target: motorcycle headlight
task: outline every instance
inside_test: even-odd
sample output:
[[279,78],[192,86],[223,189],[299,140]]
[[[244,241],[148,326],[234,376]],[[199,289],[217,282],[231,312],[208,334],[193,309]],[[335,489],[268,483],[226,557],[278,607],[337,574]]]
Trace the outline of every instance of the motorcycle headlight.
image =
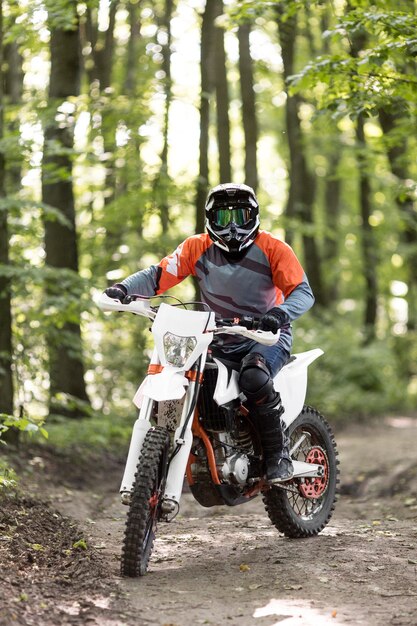
[[175,367],[183,367],[189,357],[197,344],[197,339],[194,337],[187,337],[179,336],[169,332],[166,332],[163,338],[163,342],[166,362]]

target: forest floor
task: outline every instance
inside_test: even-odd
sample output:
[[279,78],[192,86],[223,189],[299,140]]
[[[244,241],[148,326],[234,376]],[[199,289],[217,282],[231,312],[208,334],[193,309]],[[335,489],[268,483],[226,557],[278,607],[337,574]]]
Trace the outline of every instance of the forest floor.
[[0,626],[54,626],[58,625],[119,626],[194,626],[198,624],[254,626],[322,626],[343,624],[364,625],[417,625],[417,418],[388,417],[373,424],[351,426],[336,433],[341,461],[341,495],[331,522],[317,538],[290,541],[277,533],[268,520],[260,498],[239,507],[203,509],[185,492],[180,514],[172,524],[160,524],[148,575],[140,579],[120,579],[119,572],[120,551],[126,510],[120,503],[117,492],[124,464],[110,454],[77,458],[76,451],[58,457],[47,447],[22,448],[17,466],[24,495],[3,499],[0,520]]

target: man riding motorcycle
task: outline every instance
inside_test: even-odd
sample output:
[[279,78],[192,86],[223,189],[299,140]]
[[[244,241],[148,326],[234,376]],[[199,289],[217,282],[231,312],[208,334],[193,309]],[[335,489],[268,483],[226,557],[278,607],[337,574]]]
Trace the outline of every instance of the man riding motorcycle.
[[158,264],[137,272],[104,291],[109,297],[123,300],[125,296],[133,293],[149,296],[160,295],[190,275],[197,276],[202,300],[220,317],[233,317],[251,316],[260,318],[259,329],[276,333],[280,330],[279,338],[274,346],[264,346],[252,340],[234,336],[217,336],[213,346],[216,355],[240,364],[239,386],[246,399],[245,403],[255,421],[263,449],[266,479],[269,484],[279,483],[292,478],[293,468],[281,417],[284,412],[279,394],[274,390],[273,378],[288,360],[292,343],[291,322],[307,311],[314,304],[314,297],[304,271],[291,247],[267,231],[259,230],[259,206],[254,190],[245,184],[225,183],[210,189],[205,206],[207,233],[190,236]]

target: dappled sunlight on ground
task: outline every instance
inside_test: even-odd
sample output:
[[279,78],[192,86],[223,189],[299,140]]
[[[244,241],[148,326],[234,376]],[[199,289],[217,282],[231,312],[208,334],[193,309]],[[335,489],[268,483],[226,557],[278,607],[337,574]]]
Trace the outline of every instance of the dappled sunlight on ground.
[[260,618],[270,616],[278,617],[278,620],[269,626],[279,624],[285,626],[332,626],[342,623],[337,620],[337,614],[335,610],[331,615],[324,614],[319,610],[308,606],[307,601],[278,599],[271,599],[268,604],[263,607],[256,609],[253,615],[254,618]]

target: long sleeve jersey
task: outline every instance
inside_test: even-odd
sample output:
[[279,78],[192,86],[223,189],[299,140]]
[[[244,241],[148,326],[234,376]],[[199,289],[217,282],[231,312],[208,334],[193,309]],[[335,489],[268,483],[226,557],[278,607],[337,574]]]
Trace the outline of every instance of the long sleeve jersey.
[[[140,294],[146,296],[160,295],[190,275],[195,276],[199,283],[202,300],[220,317],[233,317],[246,315],[260,317],[273,307],[278,306],[288,314],[290,322],[296,319],[310,308],[314,302],[314,297],[304,271],[291,247],[266,231],[259,231],[253,243],[242,258],[234,260],[227,256],[213,243],[208,234],[201,234],[189,237],[170,255],[161,260],[159,264],[137,272],[122,281],[129,294]],[[250,346],[250,340],[231,336],[225,336],[216,343],[226,352],[239,352]],[[289,351],[292,343],[291,329],[289,324],[282,328],[279,343]]]

